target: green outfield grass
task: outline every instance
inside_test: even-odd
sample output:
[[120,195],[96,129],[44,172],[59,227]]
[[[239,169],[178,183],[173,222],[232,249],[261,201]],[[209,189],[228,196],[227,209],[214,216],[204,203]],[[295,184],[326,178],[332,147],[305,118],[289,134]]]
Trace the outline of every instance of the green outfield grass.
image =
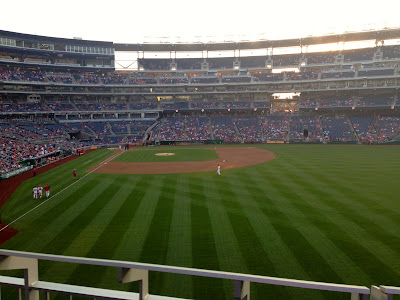
[[[56,254],[135,261],[264,275],[306,280],[362,285],[380,284],[400,286],[400,146],[325,145],[259,145],[258,147],[273,151],[278,156],[273,161],[255,166],[222,171],[222,177],[215,172],[160,175],[118,175],[90,174],[48,202],[16,222],[14,226],[20,233],[4,244],[3,248]],[[88,169],[113,154],[108,150],[98,150],[29,180],[21,186],[2,209],[2,222],[10,222],[39,203],[31,199],[31,190],[34,184],[51,184],[53,194],[74,182],[71,171],[76,168],[80,179]],[[233,299],[233,282],[152,272],[150,276],[150,293],[196,299]],[[40,278],[59,282],[131,290],[138,288],[135,284],[117,284],[117,269],[105,269],[81,265],[41,262],[39,266]],[[252,286],[252,299],[349,299],[351,295],[256,284]],[[138,152],[153,154],[156,150]]]
[[[193,148],[194,149],[186,148],[182,149],[170,148],[166,148],[164,147],[160,149],[156,148],[125,152],[113,160],[115,161],[134,162],[169,162],[192,161],[204,161],[219,158],[214,150]],[[156,156],[160,153],[172,153],[175,155],[167,156]]]

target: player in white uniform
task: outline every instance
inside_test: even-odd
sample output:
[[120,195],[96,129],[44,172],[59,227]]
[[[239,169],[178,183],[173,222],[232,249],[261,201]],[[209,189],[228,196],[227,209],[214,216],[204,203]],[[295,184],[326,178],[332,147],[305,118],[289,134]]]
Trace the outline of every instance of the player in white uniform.
[[33,198],[36,199],[37,199],[38,193],[37,195],[38,191],[38,188],[35,186],[33,189]]
[[220,166],[218,163],[217,171],[218,175],[221,175],[220,170]]
[[39,198],[42,198],[42,193],[43,189],[39,183],[38,190]]

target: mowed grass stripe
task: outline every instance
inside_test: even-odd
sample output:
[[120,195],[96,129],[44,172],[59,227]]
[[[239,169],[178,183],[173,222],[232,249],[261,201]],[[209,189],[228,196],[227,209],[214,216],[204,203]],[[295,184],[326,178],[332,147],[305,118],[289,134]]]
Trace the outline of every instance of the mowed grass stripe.
[[[314,236],[307,232],[303,233],[302,227],[299,223],[303,221],[304,217],[298,212],[291,210],[287,205],[292,194],[285,192],[288,188],[279,184],[290,178],[290,174],[286,173],[281,175],[276,172],[278,168],[260,170],[260,177],[250,177],[260,184],[260,188],[265,196],[265,202],[270,205],[260,207],[263,213],[269,216],[272,225],[276,230],[285,244],[287,244],[293,255],[304,270],[312,276],[309,280],[330,281],[335,282],[342,282],[341,277],[335,273],[335,272],[325,260],[326,252],[332,252],[323,250],[326,247],[317,243],[323,243],[324,239],[320,237],[320,233]],[[279,163],[275,163],[279,168]],[[329,277],[324,276],[329,273]],[[314,232],[315,230],[309,232]]]
[[[192,253],[191,218],[191,208],[190,204],[188,178],[185,176],[177,176],[175,187],[175,194],[168,241],[168,246],[165,264],[169,265],[189,267],[193,265]],[[192,288],[193,290],[192,280],[192,276],[188,276],[173,274],[167,274],[162,289],[168,291],[168,295],[179,297],[183,297],[189,299],[193,299]]]
[[[220,269],[214,237],[213,236],[212,227],[206,202],[210,200],[206,198],[205,191],[208,187],[207,182],[203,177],[196,177],[196,180],[191,180],[189,186],[191,205],[190,209],[191,213],[191,225],[192,249],[193,267],[203,269],[218,270]],[[222,288],[222,280],[218,279],[211,279],[203,277],[193,277],[193,295],[195,295],[197,299],[208,299],[211,297],[215,299],[224,299],[224,292]]]
[[[306,279],[311,278],[298,262],[289,249],[289,245],[285,244],[270,222],[268,215],[264,214],[255,200],[256,196],[261,202],[267,199],[261,196],[265,193],[259,187],[248,180],[251,177],[247,170],[242,170],[240,176],[233,177],[233,184],[229,181],[225,180],[224,185],[229,192],[240,195],[240,198],[246,200],[236,202],[236,209],[230,211],[229,216],[242,253],[246,253],[245,257],[247,265],[251,274],[257,274],[267,276],[279,276],[287,278],[301,278]],[[304,296],[304,289],[298,289],[265,285],[257,285],[252,287],[252,295],[261,300],[266,295],[272,296],[276,299],[298,298],[300,296]],[[312,295],[313,299],[323,299],[322,294],[318,291],[314,291]],[[259,173],[251,171],[252,175],[258,177]],[[240,185],[236,184],[239,182],[243,183]],[[311,293],[306,293],[308,297]]]
[[139,177],[142,179],[135,185],[135,193],[133,197],[134,201],[137,202],[131,209],[131,220],[126,225],[126,231],[122,238],[122,243],[117,246],[114,253],[116,258],[120,260],[139,261],[143,250],[143,246],[149,233],[149,229],[153,221],[154,214],[156,209],[161,191],[153,187],[154,184],[161,180],[162,176],[149,175]]
[[[140,261],[158,264],[166,264],[166,258],[169,241],[169,234],[176,189],[176,176],[163,175],[161,191],[157,205],[153,216],[153,220],[150,224],[150,228],[141,253]],[[164,283],[168,274],[157,272],[151,272],[149,275],[149,279],[153,282],[158,282],[157,286],[152,288],[152,292],[155,294],[170,295],[167,290],[163,290]]]
[[[101,234],[108,226],[112,216],[116,213],[116,211],[121,204],[116,198],[122,197],[126,194],[128,185],[127,180],[123,179],[115,185],[121,188],[109,199],[104,207],[97,211],[93,210],[93,218],[89,218],[90,223],[86,226],[81,228],[80,232],[76,237],[64,251],[64,255],[86,257],[95,257],[88,253],[95,243]],[[72,276],[72,277],[77,278],[81,275],[81,283],[83,279],[90,281],[97,273],[87,278],[87,273],[81,270],[82,266],[87,271],[83,265],[67,264],[63,268],[62,274],[54,273],[56,272],[53,268],[49,268],[45,273],[45,277],[54,279],[55,278],[63,282],[74,283],[78,284],[79,281],[72,282],[71,280],[71,273],[75,273],[78,268],[81,272]],[[101,197],[108,197],[109,195],[105,189],[99,189],[102,191],[98,194],[93,196],[94,201],[101,202]],[[108,244],[105,241],[103,246]]]
[[[119,182],[120,188],[118,192],[114,195],[107,206],[103,210],[103,214],[99,214],[96,218],[96,223],[91,226],[97,230],[92,234],[90,247],[87,247],[87,252],[83,256],[97,258],[107,258],[114,257],[117,246],[123,242],[122,238],[128,229],[126,225],[129,223],[132,217],[132,213],[138,206],[138,201],[134,198],[138,195],[135,190],[135,186],[139,178],[135,177],[136,181],[126,177]],[[100,267],[91,267],[93,274],[90,278],[85,278],[88,266],[84,265],[79,265],[69,277],[68,282],[77,284],[84,281],[91,285],[95,285],[110,289],[115,284],[110,284],[116,280],[115,273],[115,269]],[[75,243],[77,247],[80,243]]]
[[[377,181],[377,178],[364,177],[361,173],[359,176],[354,176],[352,180],[344,179],[340,176],[331,176],[325,171],[321,173],[321,169],[311,165],[303,161],[298,161],[293,159],[289,159],[284,162],[289,168],[294,163],[297,165],[301,166],[302,173],[302,177],[309,176],[311,182],[318,182],[318,185],[313,186],[312,188],[317,188],[320,190],[324,190],[336,195],[338,201],[345,201],[347,207],[354,208],[354,213],[363,212],[370,212],[372,207],[380,208],[382,206],[393,211],[389,218],[385,213],[385,218],[381,218],[381,222],[375,222],[378,228],[382,222],[393,221],[389,227],[400,227],[400,212],[398,212],[395,205],[388,206],[382,201],[382,197],[375,196],[366,188]],[[374,210],[374,214],[371,219],[371,223],[375,221],[379,211]],[[380,173],[376,176],[381,177]],[[308,183],[307,187],[311,187]]]
[[[378,264],[386,265],[386,268],[379,272],[379,277],[390,278],[397,277],[400,266],[393,261],[396,261],[397,253],[393,248],[382,241],[380,236],[373,234],[369,228],[375,226],[366,222],[363,227],[354,221],[360,217],[355,213],[351,214],[342,213],[348,211],[344,205],[340,210],[328,205],[332,193],[326,193],[320,192],[325,202],[322,202],[319,198],[308,192],[303,192],[304,196],[302,197],[303,205],[297,207],[310,217],[322,227],[324,226],[331,230],[325,230],[326,235],[330,235],[332,240],[337,240],[336,245],[346,252],[351,259],[356,262],[358,267],[364,270],[364,274],[373,274],[369,264],[365,264],[365,261],[379,260]],[[365,277],[364,279],[357,270],[359,284],[371,283],[375,280]],[[295,180],[291,182],[297,185],[296,189],[301,193],[305,186],[304,181]],[[349,229],[355,234],[349,235],[348,230]],[[392,258],[392,265],[386,262]],[[324,212],[321,219],[321,211]],[[396,245],[396,239],[392,242]]]
[[[145,195],[145,191],[136,187],[141,187],[147,183],[147,179],[136,176],[129,176],[129,187],[127,187],[128,195],[120,199],[123,203],[110,222],[110,223],[97,240],[95,245],[91,249],[89,255],[92,255],[97,258],[101,258],[108,254],[108,257],[114,259],[120,259],[118,255],[118,251],[125,246],[126,240],[123,238],[130,234],[129,233],[131,229],[129,225],[131,223],[134,216],[139,207],[139,206]],[[101,287],[108,288],[115,288],[115,284],[114,284],[116,276],[115,269],[107,268],[106,270],[102,270],[102,276],[97,282]],[[129,284],[118,285],[118,289],[129,290],[131,288]],[[83,277],[86,273],[84,271],[82,275]],[[137,291],[137,287],[135,286],[135,291]]]
[[[299,174],[295,175],[296,180],[290,182],[298,184],[296,189],[309,189],[309,194],[304,197],[305,203],[310,199],[315,198],[312,204],[303,211],[309,215],[311,210],[315,210],[315,217],[321,210],[325,212],[325,217],[332,221],[330,226],[337,227],[337,231],[343,228],[351,228],[354,233],[350,239],[353,239],[355,244],[362,244],[365,249],[360,249],[360,253],[364,253],[368,252],[386,266],[396,272],[400,269],[400,264],[392,264],[396,260],[397,254],[400,249],[400,238],[392,233],[391,229],[381,226],[381,224],[374,224],[374,211],[371,207],[362,209],[354,209],[347,203],[351,202],[356,203],[347,194],[336,191],[333,187],[318,181],[317,178],[310,178],[302,171],[303,177]],[[311,180],[318,183],[312,190],[306,183]],[[290,162],[286,161],[287,169],[292,168]],[[319,203],[322,207],[317,210],[315,205]],[[382,230],[388,233],[382,238]],[[388,234],[392,243],[387,243]],[[320,197],[313,197],[316,191]],[[319,198],[324,198],[322,203]],[[333,182],[335,187],[339,186]],[[352,197],[355,200],[359,197]],[[382,228],[378,231],[377,227]],[[362,202],[363,198],[358,200]],[[292,172],[296,172],[295,168]],[[359,213],[363,210],[363,214]],[[343,234],[347,235],[347,231]]]
[[[51,196],[55,194],[74,182],[72,174],[73,169],[76,168],[86,161],[98,159],[102,161],[109,155],[108,151],[100,151],[96,154],[97,150],[53,169],[30,179],[21,184],[21,185],[17,190],[4,205],[2,208],[2,213],[3,221],[8,223],[15,219],[27,211],[39,204],[41,200],[33,200],[32,193],[33,186],[38,186],[39,183],[44,187],[48,182],[51,188]],[[45,192],[43,192],[44,197],[41,201],[45,200]]]
[[[72,218],[79,214],[82,208],[88,205],[88,200],[93,198],[88,196],[90,192],[94,190],[98,187],[97,193],[102,193],[101,182],[93,181],[74,190],[81,195],[84,200],[75,205],[73,205],[76,201],[76,195],[72,194],[64,199],[59,199],[59,201],[55,207],[48,207],[46,205],[42,206],[19,221],[20,225],[17,222],[15,227],[21,231],[21,232],[12,239],[8,241],[5,245],[12,248],[17,247],[22,242],[25,251],[40,251],[46,248],[48,242],[60,233]],[[63,206],[58,210],[56,207],[58,206]]]
[[[239,253],[242,253],[243,258],[247,267],[246,273],[261,275],[276,276],[275,267],[274,262],[270,261],[266,251],[265,253],[258,237],[249,223],[244,211],[245,204],[239,204],[237,197],[243,197],[243,190],[241,190],[240,196],[235,193],[233,185],[229,183],[229,178],[223,178],[223,185],[221,183],[221,189],[223,187],[221,199],[225,204],[224,206],[227,207],[226,202],[228,199],[230,208],[228,211],[228,216],[240,250]],[[252,296],[258,295],[261,299],[263,295],[273,295],[274,299],[288,298],[288,293],[284,289],[284,288],[267,285],[262,285],[262,292],[259,286],[256,290],[252,289]],[[252,201],[248,198],[246,199],[242,199],[241,203]]]
[[[211,227],[215,243],[220,270],[233,272],[248,273],[248,269],[240,249],[226,210],[222,202],[221,197],[226,191],[221,189],[216,186],[216,182],[221,182],[222,178],[217,175],[214,175],[209,178],[205,192],[207,202],[208,212],[210,217]],[[231,281],[224,280],[223,284],[225,296],[227,298],[231,295],[233,287],[233,282]],[[213,191],[219,194],[219,196],[215,197],[208,192]],[[216,177],[215,182],[213,177]]]
[[309,218],[309,214],[305,215],[296,207],[303,204],[303,199],[297,195],[291,181],[282,179],[295,178],[288,172],[292,172],[295,167],[293,165],[291,170],[285,170],[281,164],[279,170],[274,170],[274,173],[263,170],[268,174],[265,178],[269,184],[268,193],[268,197],[275,210],[274,214],[276,218],[276,227],[288,244],[295,245],[295,254],[303,265],[303,267],[310,270],[314,280],[340,283],[347,282],[354,279],[351,272],[356,270],[359,277],[368,278],[350,258],[335,245],[325,234],[325,229],[313,224]]
[[77,237],[86,226],[88,226],[93,219],[104,207],[112,196],[118,190],[118,186],[116,185],[117,179],[113,181],[109,181],[107,185],[104,181],[102,187],[102,192],[95,197],[88,194],[88,198],[91,198],[89,204],[83,209],[77,212],[75,216],[68,224],[68,226],[65,225],[63,231],[61,231],[53,241],[48,245],[47,249],[51,249],[53,254],[58,254],[65,253],[65,251]]
[[[32,242],[24,248],[29,251],[64,255],[64,250],[68,247],[68,243],[72,241],[75,235],[79,233],[81,226],[82,225],[74,223],[79,217],[81,213],[91,206],[104,191],[110,186],[111,182],[105,180],[103,181],[97,181],[96,184],[84,186],[87,187],[91,187],[85,194],[84,192],[78,202],[70,203],[65,206],[65,210],[60,212],[57,218],[51,219],[52,220],[43,230],[39,230],[33,234]],[[44,261],[43,260],[39,266],[39,273],[42,274],[44,279],[53,279],[57,278],[61,282],[67,279],[67,275],[64,271],[71,267],[76,267],[76,265],[69,265],[62,267],[63,272],[59,272],[60,264]],[[67,203],[70,199],[64,199]],[[71,198],[76,200],[76,196],[75,198],[71,196]],[[15,237],[19,239],[19,234]],[[46,274],[51,274],[48,278]],[[78,192],[83,190],[77,190]]]

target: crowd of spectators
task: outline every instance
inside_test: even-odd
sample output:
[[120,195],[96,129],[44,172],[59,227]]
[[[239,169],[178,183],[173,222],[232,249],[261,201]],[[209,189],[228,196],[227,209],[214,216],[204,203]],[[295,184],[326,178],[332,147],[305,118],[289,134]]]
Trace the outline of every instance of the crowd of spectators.
[[220,79],[218,76],[204,77],[199,77],[195,76],[191,78],[191,83],[196,84],[206,84],[219,83]]
[[166,118],[161,121],[161,125],[159,129],[159,138],[160,140],[169,141],[174,140],[181,141],[185,140],[185,119],[183,118]]
[[[322,125],[319,116],[291,116],[290,122],[289,133],[289,140],[294,140],[308,142],[323,142]],[[304,130],[307,129],[308,137],[304,137]]]
[[280,55],[272,56],[274,66],[298,66],[301,54],[290,54],[288,55]]
[[162,109],[169,110],[180,110],[187,109],[189,108],[188,103],[189,102],[175,102],[171,103],[161,103],[161,105]]
[[394,100],[393,96],[389,95],[367,95],[369,96],[360,97],[356,98],[355,105],[358,106],[389,106],[393,105]]
[[261,119],[261,131],[263,136],[265,140],[271,140],[286,141],[288,133],[289,121],[287,116],[262,116]]
[[373,118],[369,116],[350,116],[349,118],[351,122],[355,132],[357,135],[360,142],[365,143],[369,143],[371,140],[371,134],[370,134],[373,130]]
[[111,129],[114,134],[127,134],[128,132],[128,128],[129,124],[125,122],[109,122]]
[[346,117],[342,116],[326,116],[322,118],[322,123],[325,140],[329,142],[355,142],[356,140],[355,134],[353,132],[351,126]]
[[211,117],[212,130],[214,138],[215,139],[220,139],[226,142],[241,142],[240,136],[238,131],[237,130],[232,118],[223,116],[219,116],[217,117]]
[[337,52],[333,52],[329,53],[310,53],[306,54],[307,61],[307,65],[318,64],[330,64],[334,63],[337,56]]
[[400,57],[400,46],[385,46],[381,48],[381,49],[383,53],[383,59],[395,59]]
[[123,103],[102,103],[102,107],[105,111],[118,110],[127,110],[127,104]]
[[319,73],[315,71],[304,71],[300,72],[286,72],[285,75],[285,79],[288,80],[314,80],[318,79],[318,75]]
[[186,119],[186,129],[185,129],[187,140],[192,141],[197,141],[210,139],[210,132],[209,119],[206,117],[190,117]]
[[344,71],[332,71],[322,72],[321,75],[321,79],[325,79],[340,78],[354,78],[355,74],[355,71],[353,70],[346,70]]
[[235,123],[237,127],[241,137],[243,141],[248,142],[256,142],[261,140],[261,134],[259,121],[258,117],[239,117],[235,118]]
[[337,97],[327,97],[324,99],[319,99],[321,98],[314,99],[304,98],[300,98],[299,103],[300,107],[331,107],[351,107],[355,105],[355,102],[354,97],[350,97],[343,99],[337,99]]
[[370,126],[368,131],[366,137],[371,143],[378,143],[387,142],[391,140],[400,133],[400,117],[392,117],[378,116],[373,122],[372,126]]

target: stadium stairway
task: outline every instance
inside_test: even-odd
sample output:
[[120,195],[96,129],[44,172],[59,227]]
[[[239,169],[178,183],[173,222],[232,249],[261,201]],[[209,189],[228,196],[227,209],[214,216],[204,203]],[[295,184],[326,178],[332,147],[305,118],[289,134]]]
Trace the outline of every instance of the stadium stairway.
[[210,136],[212,140],[216,139],[214,138],[214,134],[212,128],[211,118],[207,119],[209,120]]
[[115,136],[115,134],[112,129],[112,127],[108,121],[107,120],[107,124],[106,122],[108,129],[109,129],[112,136]]
[[86,127],[91,133],[93,137],[96,137],[96,134],[90,126],[86,126]]
[[[237,125],[235,121],[233,120],[232,120],[234,125],[237,136],[239,136],[240,138],[241,135]],[[241,139],[241,142],[244,143],[244,139]]]
[[362,144],[360,140],[356,131],[355,131],[353,123],[352,124],[351,120],[348,115],[346,115],[346,119],[347,121],[350,125],[350,127],[351,131],[356,139],[357,143],[358,144]]
[[146,135],[147,135],[151,132],[154,127],[161,123],[160,121],[155,121],[151,126],[146,129],[144,136],[146,137]]
[[323,138],[323,144],[327,144],[326,138],[324,132],[322,124],[321,116],[317,116],[318,120],[321,125],[320,129],[322,138]]

